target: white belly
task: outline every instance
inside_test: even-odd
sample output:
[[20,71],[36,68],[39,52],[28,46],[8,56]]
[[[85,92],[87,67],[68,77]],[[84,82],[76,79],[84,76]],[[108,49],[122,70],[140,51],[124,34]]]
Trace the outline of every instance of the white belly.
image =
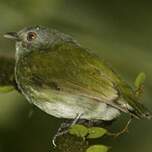
[[[46,94],[44,99],[44,97],[38,100],[32,102],[42,110],[49,114],[59,118],[63,118],[74,119],[78,114],[82,114],[81,119],[94,120],[92,119],[105,120],[111,120],[115,118],[120,115],[120,111],[102,102],[93,100],[88,98],[71,95],[67,96],[62,96],[61,99],[59,95],[58,99],[56,96],[55,100],[50,94],[50,96],[46,98]],[[39,92],[38,94],[42,96],[42,93]]]
[[[120,115],[120,111],[119,110],[108,105],[103,102],[94,100],[90,98],[80,96],[76,95],[66,94],[59,94],[55,92],[48,90],[46,90],[38,91],[30,87],[28,90],[30,92],[23,93],[29,102],[31,102],[38,107],[43,111],[47,113],[56,117],[61,118],[74,119],[78,114],[82,114],[81,119],[94,120],[105,120],[109,121],[119,116]],[[32,91],[32,95],[31,97],[31,93]]]

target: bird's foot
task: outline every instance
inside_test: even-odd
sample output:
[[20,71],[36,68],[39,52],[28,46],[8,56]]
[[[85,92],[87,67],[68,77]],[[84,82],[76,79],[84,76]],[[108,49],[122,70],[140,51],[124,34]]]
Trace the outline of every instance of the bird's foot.
[[64,123],[61,123],[60,127],[58,128],[57,132],[54,136],[52,140],[52,143],[55,148],[56,146],[56,138],[59,136],[61,136],[67,133],[67,130],[64,129],[67,128],[70,126],[70,123],[66,122],[62,122]]
[[57,137],[61,136],[68,133],[69,128],[76,124],[79,120],[82,115],[82,112],[81,114],[77,114],[77,115],[73,121],[72,122],[72,123],[67,122],[63,122],[60,126],[57,132],[54,136],[52,140],[52,143],[55,148],[56,146],[56,141]]

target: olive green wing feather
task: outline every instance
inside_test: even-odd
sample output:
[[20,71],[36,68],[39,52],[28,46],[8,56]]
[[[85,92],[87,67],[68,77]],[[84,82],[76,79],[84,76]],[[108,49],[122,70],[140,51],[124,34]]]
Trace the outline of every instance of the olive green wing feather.
[[[40,79],[43,79],[43,82],[48,88],[55,89],[59,92],[63,92],[82,96],[86,97],[91,98],[100,102],[104,102],[124,112],[131,112],[134,116],[140,117],[140,114],[144,112],[143,107],[140,103],[139,106],[133,95],[132,90],[127,84],[120,79],[118,75],[113,72],[111,68],[108,66],[100,59],[91,53],[90,53],[85,49],[74,43],[66,42],[61,44],[56,45],[48,50],[48,53],[42,53],[39,57],[38,55],[34,56],[33,54],[33,60],[36,62],[41,62],[41,66],[39,68],[39,73],[36,75],[39,75]],[[135,113],[132,112],[135,108]]]

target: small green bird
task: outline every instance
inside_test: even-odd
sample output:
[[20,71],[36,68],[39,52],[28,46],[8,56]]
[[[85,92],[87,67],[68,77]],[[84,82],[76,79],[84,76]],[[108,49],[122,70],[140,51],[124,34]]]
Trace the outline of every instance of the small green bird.
[[114,72],[108,65],[95,55],[89,52],[89,50],[83,47],[74,40],[70,36],[53,29],[49,29],[42,26],[33,26],[22,29],[18,32],[12,32],[5,34],[5,37],[16,40],[16,55],[15,78],[18,88],[30,103],[32,103],[47,113],[59,118],[63,118],[74,119],[77,115],[81,115],[79,119],[94,120],[102,120],[109,121],[119,116],[121,112],[128,113],[136,118],[146,118],[150,119],[152,117],[150,113],[138,100],[133,89]]

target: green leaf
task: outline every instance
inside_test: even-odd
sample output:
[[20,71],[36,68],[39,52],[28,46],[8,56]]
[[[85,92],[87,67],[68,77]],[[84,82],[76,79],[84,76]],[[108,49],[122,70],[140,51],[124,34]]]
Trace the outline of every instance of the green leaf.
[[14,90],[14,87],[12,86],[0,86],[0,93],[6,93],[10,92]]
[[134,83],[135,87],[137,88],[141,87],[141,86],[144,82],[146,78],[146,77],[145,73],[141,72],[142,73],[139,73],[137,77],[136,78],[136,79]]
[[107,146],[101,145],[92,145],[94,146],[90,146],[87,150],[86,152],[107,152],[109,148]]
[[107,133],[107,130],[103,128],[97,127],[93,127],[88,129],[88,134],[90,134],[86,137],[92,139],[103,137],[102,136]]
[[75,136],[80,137],[85,138],[85,137],[88,133],[88,128],[86,128],[86,127],[82,125],[76,124],[77,125],[73,125],[69,130],[69,133],[73,135],[77,135]]

